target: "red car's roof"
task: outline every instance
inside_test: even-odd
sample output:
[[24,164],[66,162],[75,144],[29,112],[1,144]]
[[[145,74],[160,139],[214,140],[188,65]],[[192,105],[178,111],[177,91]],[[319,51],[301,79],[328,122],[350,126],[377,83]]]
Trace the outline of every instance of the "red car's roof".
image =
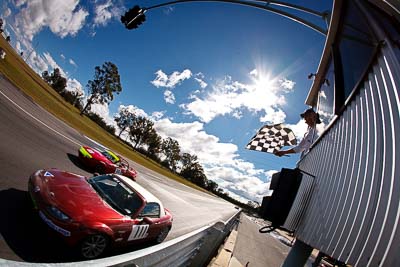
[[[60,171],[55,169],[47,170],[47,190],[51,200],[59,208],[75,220],[79,221],[82,220],[89,220],[94,219],[98,220],[105,219],[120,219],[125,217],[109,206],[97,193],[87,181],[85,177],[67,172]],[[44,175],[45,171],[41,173]]]

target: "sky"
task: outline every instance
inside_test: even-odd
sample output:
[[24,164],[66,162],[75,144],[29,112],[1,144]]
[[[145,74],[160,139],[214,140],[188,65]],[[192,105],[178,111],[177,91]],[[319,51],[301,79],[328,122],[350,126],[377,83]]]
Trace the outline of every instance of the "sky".
[[[34,70],[40,74],[46,70],[52,72],[54,68],[59,68],[68,81],[67,89],[73,91],[78,90],[87,98],[86,83],[93,78],[95,67],[109,60],[117,66],[121,77],[122,91],[109,105],[94,105],[92,110],[100,115],[110,124],[115,125],[113,117],[121,107],[128,107],[136,112],[153,120],[157,131],[163,138],[170,137],[178,140],[182,151],[198,156],[208,178],[214,181],[231,196],[245,202],[249,200],[261,203],[262,197],[270,193],[269,184],[272,174],[283,168],[295,168],[299,155],[279,158],[271,154],[246,150],[245,146],[260,127],[266,124],[283,123],[294,131],[299,140],[304,135],[307,125],[299,116],[307,107],[304,103],[312,82],[306,76],[316,72],[325,42],[325,36],[293,21],[265,10],[236,4],[212,2],[184,3],[148,10],[146,14],[146,20],[138,29],[126,30],[120,21],[121,15],[136,4],[144,8],[167,1],[55,0],[4,0],[0,5],[0,15],[4,22],[5,33],[11,37],[11,44]],[[287,2],[320,11],[331,10],[332,1],[308,1],[293,0]],[[321,18],[284,8],[280,8],[325,28],[326,24]]]

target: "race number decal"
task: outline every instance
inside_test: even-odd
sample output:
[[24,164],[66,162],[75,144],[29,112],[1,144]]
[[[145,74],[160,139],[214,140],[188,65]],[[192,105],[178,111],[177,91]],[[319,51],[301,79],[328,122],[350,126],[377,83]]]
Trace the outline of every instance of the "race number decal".
[[121,168],[116,168],[115,173],[121,175],[122,175],[122,171]]
[[129,241],[146,238],[148,234],[149,225],[132,225],[132,231],[129,237],[128,236],[128,241]]

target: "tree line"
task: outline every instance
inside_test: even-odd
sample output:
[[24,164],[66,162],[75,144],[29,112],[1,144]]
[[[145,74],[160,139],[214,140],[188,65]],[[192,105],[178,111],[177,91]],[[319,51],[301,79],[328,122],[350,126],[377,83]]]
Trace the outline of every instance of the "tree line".
[[[235,204],[244,208],[249,208],[249,206],[232,198],[213,181],[208,179],[204,172],[204,168],[200,164],[196,155],[182,152],[179,142],[172,138],[168,137],[164,139],[158,134],[154,127],[154,123],[147,117],[138,115],[127,107],[122,107],[114,117],[114,120],[119,130],[117,137],[132,147],[135,150],[149,157],[174,173],[199,186]],[[116,129],[112,126],[107,124],[98,114],[91,112],[91,106],[94,104],[109,104],[113,99],[115,94],[119,94],[122,90],[118,68],[113,62],[106,62],[101,66],[96,66],[93,80],[89,80],[86,86],[88,92],[88,96],[86,104],[83,103],[82,95],[76,91],[67,90],[67,79],[62,76],[61,72],[57,67],[51,74],[47,71],[42,72],[42,78],[57,92],[68,102],[80,110],[80,115],[87,116],[106,130],[116,136]],[[125,140],[121,139],[123,132]]]

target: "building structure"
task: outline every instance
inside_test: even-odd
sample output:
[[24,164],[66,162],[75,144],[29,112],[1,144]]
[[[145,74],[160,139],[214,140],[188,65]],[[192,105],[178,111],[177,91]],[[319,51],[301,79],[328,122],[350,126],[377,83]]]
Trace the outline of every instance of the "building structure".
[[323,132],[314,143],[309,152],[300,159],[297,166],[303,173],[302,184],[285,223],[286,228],[292,227],[298,240],[286,260],[283,266],[304,266],[300,254],[307,255],[315,248],[332,257],[353,266],[400,266],[400,185],[400,17],[400,2],[395,0],[335,0],[324,50],[313,84],[305,102],[318,111],[326,126]]

